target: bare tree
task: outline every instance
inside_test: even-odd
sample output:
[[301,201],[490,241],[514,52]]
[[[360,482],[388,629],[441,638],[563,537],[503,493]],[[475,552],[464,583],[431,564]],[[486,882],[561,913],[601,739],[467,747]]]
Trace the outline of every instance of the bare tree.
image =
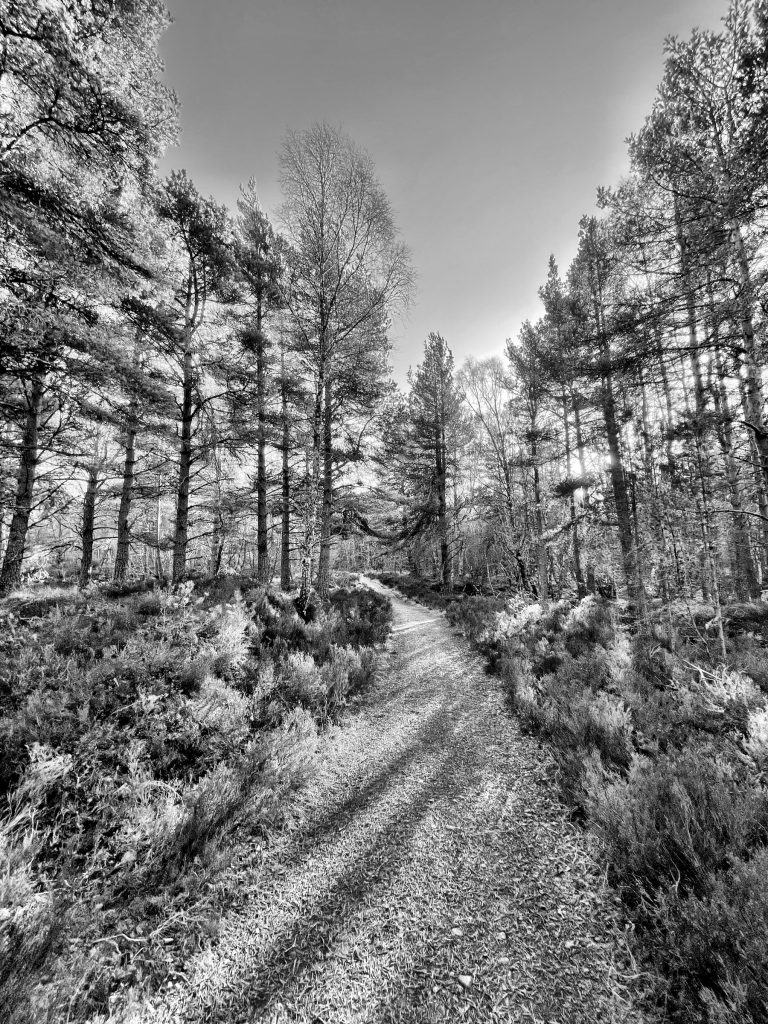
[[339,129],[323,123],[287,136],[281,154],[281,182],[284,200],[279,217],[288,246],[289,273],[284,297],[293,326],[298,356],[312,396],[307,445],[305,492],[306,498],[301,545],[300,601],[306,602],[310,593],[313,564],[320,537],[324,554],[318,578],[318,592],[327,593],[334,492],[332,447],[334,396],[339,368],[348,343],[357,343],[364,332],[380,328],[382,320],[408,302],[414,280],[408,249],[399,241],[389,201],[376,177],[372,158]]

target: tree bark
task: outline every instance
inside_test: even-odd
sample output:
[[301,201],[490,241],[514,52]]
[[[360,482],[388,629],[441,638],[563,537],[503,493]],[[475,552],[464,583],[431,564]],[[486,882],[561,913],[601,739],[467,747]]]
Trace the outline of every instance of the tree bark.
[[[606,366],[603,376],[602,393],[602,409],[609,450],[609,474],[616,511],[620,544],[625,581],[632,601],[641,616],[645,609],[645,592],[641,577],[635,539],[632,527],[632,518],[621,449],[620,437],[616,415],[616,407],[611,370]],[[606,353],[607,343],[604,347],[604,358],[608,358]]]
[[32,377],[27,403],[27,408],[22,436],[13,516],[11,520],[2,568],[0,572],[0,594],[6,594],[21,583],[21,570],[33,503],[34,488],[39,460],[39,428],[45,385],[45,373],[41,370]]
[[269,583],[271,574],[268,547],[266,445],[266,359],[265,340],[262,333],[263,309],[263,296],[261,288],[257,294],[256,315],[257,347],[257,494],[257,581],[263,584]]
[[[576,500],[575,492],[571,490],[569,496],[569,510],[571,525],[573,552],[574,576],[576,584],[578,597],[583,598],[586,594],[586,589],[581,561],[581,544],[578,526]],[[564,387],[561,398],[563,412],[566,453],[566,463],[568,478],[573,479],[573,464],[570,428],[568,395]]]
[[308,606],[312,583],[312,570],[317,537],[317,493],[320,480],[320,473],[323,415],[323,404],[325,388],[325,367],[322,361],[319,370],[312,422],[312,449],[307,453],[306,488],[306,498],[301,559],[301,577],[298,601],[303,608]]
[[716,326],[713,321],[715,348],[715,364],[717,375],[717,384],[713,390],[718,423],[717,434],[722,456],[731,507],[734,512],[730,533],[736,595],[740,601],[759,597],[760,589],[752,554],[751,536],[747,518],[744,514],[742,488],[737,464],[733,451],[733,419],[728,396],[724,368],[716,331]]
[[435,449],[435,459],[438,493],[438,525],[440,541],[440,564],[442,585],[447,590],[451,590],[453,583],[452,563],[448,531],[447,498],[446,492],[447,486],[447,455],[445,433],[445,411],[443,406],[442,385],[441,381],[435,421],[436,444]]
[[90,583],[93,554],[95,510],[96,504],[96,498],[99,485],[99,466],[93,463],[88,470],[88,478],[84,497],[81,530],[81,541],[82,549],[78,585],[81,590]]
[[535,417],[531,425],[531,457],[533,473],[534,493],[534,517],[536,536],[538,599],[543,609],[547,609],[549,601],[548,554],[544,538],[544,524],[539,464],[538,440],[536,433]]
[[332,389],[330,379],[326,377],[323,416],[323,485],[320,546],[318,565],[317,592],[323,599],[328,596],[330,584],[331,533],[333,508],[333,485],[332,416],[333,412],[332,399]]
[[287,383],[285,377],[284,354],[283,352],[282,380],[281,385],[282,463],[281,472],[281,564],[280,573],[281,589],[286,591],[291,589],[290,527],[291,514],[290,503],[289,431],[287,395]]
[[155,546],[154,550],[155,558],[155,572],[158,580],[164,579],[164,571],[161,546],[162,534],[162,508],[160,491],[158,490],[156,505],[155,532]]
[[135,478],[135,442],[137,434],[136,410],[135,405],[129,415],[126,430],[126,440],[120,500],[117,524],[117,540],[115,560],[113,571],[113,580],[124,581],[129,566],[131,533],[130,528],[130,514]]
[[613,385],[612,359],[604,321],[602,289],[597,268],[590,259],[590,271],[592,299],[601,366],[601,405],[609,452],[609,475],[616,512],[624,578],[630,598],[642,620],[645,616],[646,596],[640,570],[635,537],[633,533],[631,509],[627,491]]
[[[183,362],[182,395],[179,465],[172,571],[172,582],[179,583],[185,574],[188,536],[190,480],[192,461],[192,441],[194,414],[193,402],[194,398],[193,336],[191,319],[187,312],[185,327]],[[188,310],[191,304],[191,278],[188,293]]]

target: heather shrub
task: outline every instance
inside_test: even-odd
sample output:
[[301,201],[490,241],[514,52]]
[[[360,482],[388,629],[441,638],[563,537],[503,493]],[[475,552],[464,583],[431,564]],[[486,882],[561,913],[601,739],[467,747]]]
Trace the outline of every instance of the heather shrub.
[[[476,644],[480,644],[481,640],[488,628],[488,621],[495,615],[504,609],[504,600],[497,598],[475,596],[456,601],[449,605],[446,613],[450,622],[459,629],[466,638]],[[489,643],[488,648],[488,654],[493,646]]]
[[708,876],[726,868],[731,857],[744,857],[768,838],[768,795],[707,746],[680,752],[675,757],[661,756],[654,761],[635,756],[626,779],[591,771],[589,782],[589,804],[592,817],[608,847],[611,872],[633,905],[641,906],[646,894],[661,885],[674,885],[681,894],[700,894],[705,890]]
[[736,606],[727,609],[728,666],[715,662],[717,647],[704,629],[714,612],[685,606],[665,609],[665,621],[650,620],[640,628],[620,617],[615,602],[591,596],[577,603],[553,602],[546,611],[525,597],[512,597],[501,611],[490,607],[476,618],[468,601],[452,606],[448,615],[481,650],[500,677],[522,728],[551,742],[563,797],[574,812],[601,833],[610,879],[618,887],[641,940],[641,949],[659,981],[656,994],[663,1015],[676,1024],[738,1024],[765,1020],[768,1009],[768,890],[765,869],[768,864],[768,711],[768,663],[762,643],[765,618],[762,607]]
[[747,729],[746,748],[753,759],[760,778],[765,781],[768,776],[768,708],[762,707],[751,711],[747,720]]
[[733,652],[729,662],[732,668],[747,676],[756,684],[763,694],[768,695],[768,658],[766,658],[764,650],[757,648],[753,638],[743,639]]
[[589,595],[566,613],[562,622],[563,643],[568,653],[575,657],[591,652],[595,646],[608,647],[614,638],[615,630],[613,607],[611,603],[601,598]]
[[330,606],[338,615],[336,622],[333,641],[337,646],[367,647],[384,642],[389,633],[392,620],[392,605],[385,597],[364,588],[348,589],[341,588],[333,592],[330,597]]
[[657,956],[667,965],[671,1001],[682,1009],[691,1005],[700,1009],[704,1018],[717,1024],[757,1024],[768,1017],[768,852],[761,848],[748,861],[737,857],[725,872],[710,877],[704,894],[681,897],[675,890],[668,891],[660,900],[659,918],[666,926],[659,931]]
[[301,621],[289,597],[240,581],[222,586],[193,585],[136,592],[127,587],[109,600],[94,586],[84,592],[58,591],[35,604],[31,596],[0,605],[0,788],[9,808],[0,824],[0,1016],[3,1020],[80,1019],[108,1009],[116,985],[129,979],[132,986],[172,965],[160,938],[148,955],[141,923],[148,912],[170,914],[167,904],[204,881],[226,858],[228,841],[236,829],[265,830],[279,826],[291,806],[289,796],[307,782],[319,729],[374,672],[375,653],[367,643],[386,636],[392,616],[387,601],[351,590],[334,605],[319,607],[312,622]]
[[44,840],[35,825],[33,813],[28,805],[18,810],[8,812],[0,822],[0,1019],[11,1022],[30,999],[36,973],[47,960],[60,935],[60,915],[46,877],[34,869],[34,861]]

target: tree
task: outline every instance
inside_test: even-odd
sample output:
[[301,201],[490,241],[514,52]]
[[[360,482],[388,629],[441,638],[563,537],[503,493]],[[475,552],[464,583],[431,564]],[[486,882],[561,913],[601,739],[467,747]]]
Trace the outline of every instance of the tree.
[[517,347],[508,341],[507,353],[512,369],[525,426],[524,436],[529,450],[524,465],[531,471],[533,479],[533,514],[536,540],[537,596],[543,607],[547,607],[549,599],[549,562],[545,530],[544,502],[542,484],[542,464],[544,460],[544,443],[549,436],[544,421],[544,404],[546,396],[546,369],[544,329],[541,322],[535,326],[528,321],[522,326]]
[[193,466],[200,452],[195,450],[195,435],[200,413],[205,401],[201,380],[205,370],[205,352],[198,339],[210,300],[223,292],[230,271],[229,224],[226,210],[212,199],[203,199],[184,171],[172,173],[164,184],[159,203],[159,213],[166,223],[177,254],[173,299],[176,316],[166,320],[171,354],[178,368],[181,399],[178,405],[179,418],[179,461],[173,555],[173,580],[178,581],[184,576],[189,532],[190,487]]
[[0,286],[12,312],[0,335],[0,388],[18,459],[13,510],[0,579],[0,593],[18,584],[33,508],[40,458],[41,430],[59,430],[72,387],[71,374],[92,372],[99,358],[84,336],[93,336],[104,295],[121,275],[147,273],[132,211],[144,209],[153,161],[175,130],[175,101],[160,80],[161,67],[155,44],[167,20],[162,6],[153,0],[108,9],[87,0],[72,7],[11,0],[0,10],[0,75],[7,100],[0,124]]
[[[320,536],[329,539],[334,506],[332,444],[334,395],[345,353],[372,329],[379,329],[385,317],[407,302],[413,284],[409,253],[398,239],[389,202],[375,175],[372,158],[340,130],[320,123],[305,131],[288,134],[281,153],[281,183],[284,201],[279,215],[287,243],[288,282],[283,295],[290,318],[296,353],[311,393],[304,490],[305,500],[301,546],[300,602],[306,603],[310,592],[314,559]],[[325,570],[318,581],[321,594],[327,590],[328,582]]]
[[411,454],[417,457],[416,468],[423,472],[423,486],[428,496],[427,504],[432,507],[439,539],[441,583],[449,591],[453,586],[452,527],[449,515],[449,481],[457,474],[457,454],[462,421],[461,395],[453,379],[453,356],[444,338],[439,333],[431,332],[425,344],[423,362],[408,376],[411,387],[409,398],[409,417],[412,434]]
[[242,344],[255,362],[255,396],[257,427],[257,577],[262,584],[268,582],[271,575],[268,550],[267,437],[268,401],[271,345],[265,326],[270,314],[281,306],[280,278],[281,268],[274,231],[259,203],[253,178],[243,190],[238,205],[237,230],[234,251],[236,272],[241,290],[240,298],[248,310],[239,318],[247,320],[240,335]]

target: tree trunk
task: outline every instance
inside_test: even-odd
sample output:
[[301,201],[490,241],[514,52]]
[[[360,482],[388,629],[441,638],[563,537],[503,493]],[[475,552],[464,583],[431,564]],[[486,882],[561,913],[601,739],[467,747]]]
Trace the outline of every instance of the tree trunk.
[[548,554],[544,539],[544,525],[539,465],[538,442],[536,436],[535,419],[531,425],[531,457],[533,472],[534,494],[534,517],[536,536],[538,599],[543,609],[547,609],[549,601],[548,570]]
[[289,430],[287,400],[287,386],[285,378],[284,355],[283,356],[281,394],[282,448],[281,493],[281,564],[280,573],[281,589],[285,591],[290,590],[292,585],[291,574],[290,545],[290,520],[291,516],[290,503]]
[[694,380],[695,411],[693,424],[697,472],[701,497],[700,525],[712,596],[715,604],[715,613],[723,657],[725,660],[725,642],[723,632],[720,591],[715,546],[712,535],[710,507],[711,503],[710,486],[711,470],[710,459],[706,436],[707,402],[700,360],[695,297],[693,287],[687,249],[687,241],[683,229],[677,201],[675,211],[677,238],[679,248],[682,284],[686,303],[691,364]]
[[323,420],[323,403],[325,388],[325,367],[321,362],[315,398],[312,429],[312,449],[307,453],[305,509],[301,556],[301,578],[298,602],[304,609],[308,606],[312,583],[312,570],[317,537],[317,495],[320,478],[321,448]]
[[87,484],[84,497],[81,530],[81,541],[82,549],[78,585],[81,590],[90,583],[93,554],[95,509],[97,492],[99,485],[99,466],[94,464],[89,467]]
[[763,414],[765,403],[763,392],[762,376],[753,317],[753,305],[754,291],[745,243],[738,223],[734,220],[729,225],[732,248],[740,284],[739,295],[740,324],[743,343],[744,388],[745,418],[748,429],[752,432],[759,455],[760,469],[764,490],[768,491],[768,429]]
[[154,550],[155,560],[155,573],[159,581],[163,578],[164,574],[161,545],[162,533],[162,509],[161,502],[162,500],[160,491],[158,490],[156,505],[155,532],[155,546]]
[[631,510],[627,490],[621,448],[619,428],[617,422],[610,349],[604,321],[602,291],[597,268],[590,262],[590,280],[596,332],[599,344],[599,351],[602,368],[601,403],[609,450],[609,474],[616,511],[624,577],[630,598],[641,620],[645,617],[646,599],[645,590],[642,580],[636,546],[636,539],[633,534]]
[[741,601],[758,597],[760,590],[752,554],[751,539],[747,517],[743,513],[743,502],[741,482],[733,449],[732,415],[726,385],[724,369],[714,321],[711,326],[715,343],[715,364],[717,375],[717,383],[713,390],[718,423],[717,435],[721,451],[731,506],[734,512],[733,520],[729,534],[731,543],[734,583],[737,598]]
[[[573,549],[574,576],[577,588],[577,596],[582,599],[586,594],[586,589],[581,561],[581,546],[578,525],[576,499],[575,493],[572,488],[569,495],[569,511],[570,515]],[[573,474],[573,464],[567,391],[563,388],[561,399],[564,422],[567,474],[572,480]]]
[[444,409],[436,407],[435,426],[436,443],[435,448],[435,462],[437,478],[438,498],[438,526],[440,542],[440,566],[442,586],[447,590],[451,590],[453,581],[452,564],[448,530],[447,497],[447,456],[445,436],[445,420]]
[[260,289],[257,298],[256,314],[257,346],[257,530],[257,579],[259,583],[265,584],[269,582],[271,575],[268,546],[267,501],[266,444],[266,355],[264,339],[262,335],[262,293]]
[[611,372],[607,367],[603,375],[602,397],[602,411],[607,436],[610,460],[609,473],[616,512],[624,575],[630,598],[641,616],[645,609],[645,592],[641,577],[635,539],[632,527],[632,519],[622,455]]
[[331,534],[333,506],[333,477],[332,424],[333,413],[332,400],[332,392],[330,380],[326,378],[323,418],[323,487],[320,547],[318,566],[317,590],[319,595],[324,598],[328,597],[330,582]]
[[0,594],[6,594],[20,584],[23,559],[33,502],[34,488],[39,460],[38,436],[45,383],[44,372],[38,372],[32,379],[27,404],[27,409],[22,436],[14,509],[9,531],[0,578]]
[[[759,511],[762,518],[761,523],[762,544],[760,546],[760,559],[761,575],[764,587],[768,576],[768,492],[765,487],[760,464],[760,456],[754,433],[749,431],[750,461]],[[746,419],[747,411],[744,382],[740,377],[739,385],[742,410]]]
[[135,440],[137,435],[136,410],[134,405],[127,421],[125,453],[122,482],[117,524],[117,542],[113,576],[113,580],[120,581],[125,580],[130,558],[130,514],[133,491],[135,480]]
[[192,440],[194,413],[193,402],[194,377],[192,347],[192,329],[189,319],[185,328],[185,345],[183,357],[183,369],[180,450],[173,554],[172,579],[174,583],[180,582],[185,573],[188,536],[190,480],[192,461]]

